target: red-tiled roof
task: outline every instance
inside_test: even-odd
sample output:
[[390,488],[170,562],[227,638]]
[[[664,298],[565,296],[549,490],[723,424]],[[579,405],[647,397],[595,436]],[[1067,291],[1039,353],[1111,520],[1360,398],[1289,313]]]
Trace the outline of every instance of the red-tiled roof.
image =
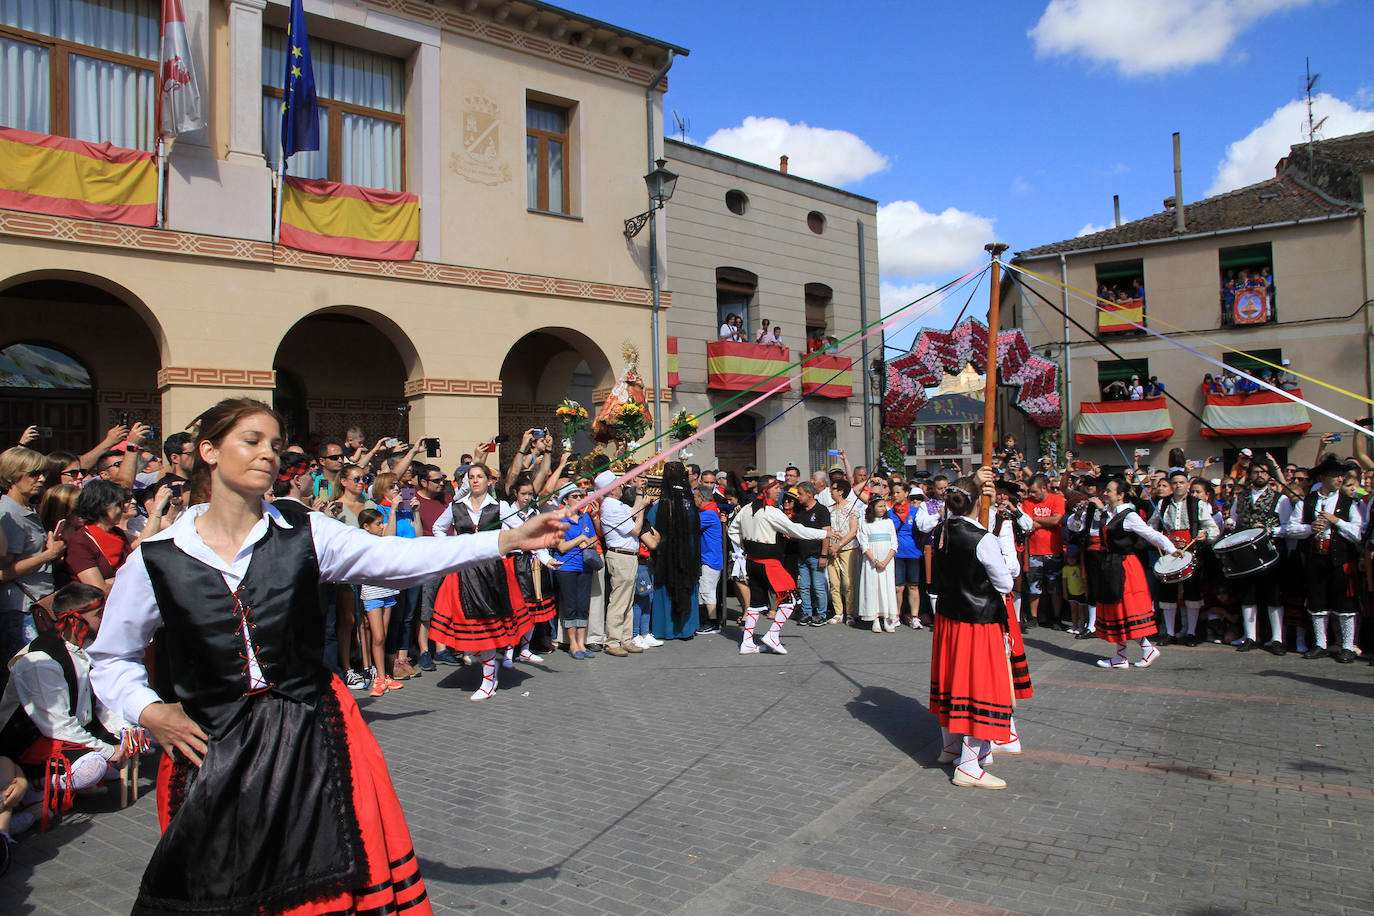
[[[1288,222],[1317,217],[1343,215],[1358,212],[1358,206],[1334,203],[1300,183],[1293,177],[1285,175],[1185,205],[1186,235]],[[1176,237],[1175,216],[1172,210],[1165,211],[1106,230],[1018,252],[1016,258],[1028,259],[1087,249]]]

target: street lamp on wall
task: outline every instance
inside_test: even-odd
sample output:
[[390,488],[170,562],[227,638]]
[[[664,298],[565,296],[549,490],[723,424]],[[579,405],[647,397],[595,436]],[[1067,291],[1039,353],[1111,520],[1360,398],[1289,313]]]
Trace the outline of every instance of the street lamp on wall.
[[662,209],[666,202],[672,198],[678,178],[677,174],[666,169],[666,159],[659,159],[654,162],[656,167],[644,177],[652,207],[650,209],[624,221],[624,233],[627,239],[632,239],[640,232],[656,210]]

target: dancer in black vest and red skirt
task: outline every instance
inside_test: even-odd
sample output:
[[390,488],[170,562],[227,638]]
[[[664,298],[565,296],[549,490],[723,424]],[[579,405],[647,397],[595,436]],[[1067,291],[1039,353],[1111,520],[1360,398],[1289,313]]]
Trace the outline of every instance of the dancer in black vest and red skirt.
[[[940,763],[957,763],[952,781],[955,786],[1003,789],[1007,783],[984,770],[991,761],[992,741],[1010,741],[1014,702],[1012,680],[1008,660],[1008,595],[1015,581],[997,538],[978,523],[977,485],[972,478],[963,478],[947,489],[945,504],[947,518],[935,531],[932,569],[938,583],[940,599],[936,607],[931,663],[930,708],[940,721],[944,742]],[[985,484],[991,498],[992,482]]]
[[[463,569],[446,577],[439,587],[434,603],[434,614],[430,624],[430,639],[458,651],[476,656],[482,664],[482,682],[469,700],[482,701],[493,695],[497,686],[498,654],[508,647],[520,644],[533,627],[516,575],[513,562],[499,559]],[[468,469],[469,495],[462,500],[455,499],[435,521],[431,531],[435,537],[501,530],[501,506],[490,492],[491,473],[484,464],[471,464]]]
[[[520,597],[526,610],[529,628],[525,630],[518,644],[506,647],[502,668],[512,668],[515,661],[537,664],[545,660],[530,649],[536,626],[552,622],[557,615],[552,579],[549,570],[552,558],[548,550],[531,553],[522,551],[506,558],[519,589]],[[539,511],[534,504],[534,484],[526,479],[518,482],[514,489],[515,503],[501,503],[502,529],[515,529]],[[549,638],[552,634],[545,634],[541,639]]]
[[[312,914],[370,912],[429,914],[431,910],[406,825],[379,747],[342,682],[323,663],[325,622],[318,591],[323,582],[365,583],[406,589],[448,571],[499,559],[501,553],[549,547],[565,525],[560,514],[539,515],[518,530],[442,540],[378,538],[287,500],[273,506],[262,499],[276,478],[282,441],[282,418],[260,401],[226,399],[200,417],[191,475],[192,504],[171,527],[146,539],[121,569],[107,601],[102,628],[90,650],[93,686],[101,701],[149,730],[165,752],[158,780],[158,808],[163,832],[140,886],[134,913],[182,914],[197,913]],[[143,656],[157,627],[162,626],[171,695],[162,698],[149,687]]]
[[1157,632],[1154,615],[1154,607],[1145,573],[1137,555],[1143,548],[1142,541],[1154,546],[1162,553],[1177,557],[1183,553],[1168,537],[1150,528],[1127,497],[1127,485],[1121,477],[1109,477],[1101,493],[1105,504],[1106,519],[1102,525],[1102,550],[1098,578],[1096,632],[1099,637],[1118,646],[1115,658],[1097,660],[1100,667],[1122,669],[1129,667],[1127,648],[1129,640],[1138,640],[1142,653],[1141,659],[1134,663],[1136,667],[1149,667],[1160,657],[1160,651],[1147,638]]

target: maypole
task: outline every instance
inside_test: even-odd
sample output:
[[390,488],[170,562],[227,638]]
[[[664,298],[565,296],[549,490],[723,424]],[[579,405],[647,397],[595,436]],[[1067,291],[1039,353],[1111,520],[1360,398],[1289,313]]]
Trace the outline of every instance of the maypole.
[[[989,243],[983,247],[991,255],[990,294],[987,328],[988,336],[986,349],[985,416],[982,440],[982,466],[990,468],[994,449],[997,378],[997,343],[999,331],[1000,287],[1000,255],[1008,249],[1008,245],[1001,243]],[[980,519],[985,528],[990,524],[991,500],[984,495],[980,495]]]

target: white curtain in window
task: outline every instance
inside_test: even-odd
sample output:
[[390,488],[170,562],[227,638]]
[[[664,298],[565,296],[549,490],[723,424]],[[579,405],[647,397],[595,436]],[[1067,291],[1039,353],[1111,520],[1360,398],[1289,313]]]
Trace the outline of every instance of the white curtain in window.
[[[318,97],[399,114],[404,112],[405,74],[403,60],[321,39],[310,39],[310,48]],[[402,191],[401,124],[351,113],[343,113],[341,128],[341,181],[348,184]],[[263,85],[282,89],[287,51],[285,30],[270,28],[264,30]],[[292,157],[289,172],[299,177],[327,178],[328,117],[321,111],[319,153],[299,153]],[[264,102],[264,147],[274,168],[280,156],[280,100],[268,97]]]
[[0,24],[99,48],[152,60],[158,59],[160,9],[156,0],[0,0]]
[[[43,132],[66,130],[67,136],[92,142],[108,142],[120,147],[151,150],[155,80],[154,73],[77,54],[70,55],[68,78],[70,124],[52,126],[48,112],[50,86],[47,52],[24,43],[0,39],[3,62],[0,70],[0,122]],[[159,10],[155,0],[0,0],[0,24],[153,61],[158,59]]]
[[[328,178],[328,147],[329,143],[327,119],[321,111],[319,137],[320,150],[296,152],[290,160],[288,174],[298,178],[321,179]],[[263,100],[263,139],[266,158],[274,171],[281,157],[281,131],[282,101],[278,98],[265,96]]]
[[50,101],[49,56],[47,48],[0,37],[0,125],[42,133],[50,133]]
[[68,135],[76,139],[99,143],[104,142],[130,149],[151,150],[153,146],[154,77],[153,72],[71,53],[69,57],[69,90],[70,122]]

